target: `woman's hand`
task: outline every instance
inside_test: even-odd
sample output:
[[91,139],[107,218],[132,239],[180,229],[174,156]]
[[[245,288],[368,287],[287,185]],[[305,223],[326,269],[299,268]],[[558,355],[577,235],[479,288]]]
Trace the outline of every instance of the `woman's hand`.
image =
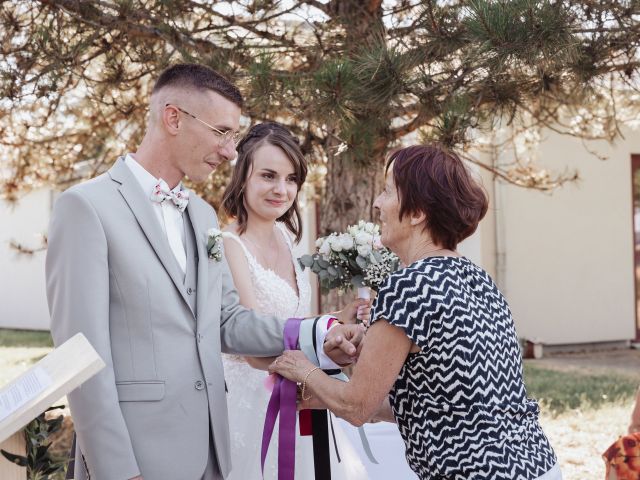
[[370,319],[370,316],[372,301],[368,299],[355,299],[355,300],[346,305],[342,310],[335,312],[335,316],[343,323],[348,324],[352,324],[357,323],[356,320],[359,320],[367,326]]
[[297,383],[302,383],[306,374],[316,366],[308,360],[304,353],[298,350],[286,350],[281,356],[276,358],[269,368],[269,373],[276,373],[288,379]]

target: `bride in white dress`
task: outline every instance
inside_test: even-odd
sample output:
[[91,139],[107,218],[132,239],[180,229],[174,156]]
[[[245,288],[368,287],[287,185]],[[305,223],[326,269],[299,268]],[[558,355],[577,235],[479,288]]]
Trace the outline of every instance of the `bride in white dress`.
[[[223,208],[235,221],[226,228],[223,237],[225,253],[242,304],[257,311],[285,318],[310,316],[310,286],[293,254],[292,234],[298,242],[301,235],[301,220],[296,197],[306,177],[306,164],[296,140],[283,126],[275,123],[263,123],[253,127],[238,146],[238,158],[231,181],[224,195]],[[264,385],[267,374],[265,370],[273,358],[251,358],[223,355],[223,360],[228,391],[227,399],[231,437],[232,470],[228,480],[261,480],[260,459],[263,424],[270,394]],[[334,428],[341,460],[337,460],[333,444],[330,445],[332,480],[363,480],[368,478],[366,470],[347,437],[335,421]],[[295,480],[311,480],[315,478],[311,436],[301,437],[296,428],[296,455]],[[277,429],[273,436],[265,465],[265,479],[277,480]],[[358,303],[354,303],[340,313],[354,316]]]

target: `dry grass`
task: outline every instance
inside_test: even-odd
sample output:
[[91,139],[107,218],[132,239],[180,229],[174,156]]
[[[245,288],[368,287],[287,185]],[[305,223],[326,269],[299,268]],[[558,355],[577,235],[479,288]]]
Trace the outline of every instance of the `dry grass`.
[[555,450],[560,462],[563,474],[565,480],[605,480],[605,468],[601,455],[618,436],[625,434],[631,410],[632,402],[604,405],[597,409],[570,411],[557,416],[542,415],[541,420],[543,428]]

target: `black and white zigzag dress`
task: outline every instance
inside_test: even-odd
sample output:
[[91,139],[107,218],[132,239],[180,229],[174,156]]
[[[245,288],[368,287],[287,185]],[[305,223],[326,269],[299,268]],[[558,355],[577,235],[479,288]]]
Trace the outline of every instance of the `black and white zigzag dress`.
[[388,277],[380,289],[372,310],[372,321],[382,318],[399,327],[421,348],[421,352],[409,354],[390,394],[390,402],[406,447],[406,457],[410,466],[422,480],[533,480],[548,472],[558,461],[538,422],[539,407],[536,401],[527,398],[523,379],[521,354],[510,310],[504,298],[487,273],[464,257],[429,257],[418,261]]

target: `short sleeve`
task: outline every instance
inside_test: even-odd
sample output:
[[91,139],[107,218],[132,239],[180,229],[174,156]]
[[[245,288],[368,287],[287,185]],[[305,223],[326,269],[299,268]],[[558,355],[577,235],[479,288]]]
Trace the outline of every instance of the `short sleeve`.
[[378,292],[372,308],[370,325],[382,318],[391,324],[403,329],[409,338],[421,348],[426,346],[428,325],[433,317],[433,312],[429,310],[432,305],[428,300],[428,284],[423,273],[415,270],[404,270],[390,275],[381,286]]

